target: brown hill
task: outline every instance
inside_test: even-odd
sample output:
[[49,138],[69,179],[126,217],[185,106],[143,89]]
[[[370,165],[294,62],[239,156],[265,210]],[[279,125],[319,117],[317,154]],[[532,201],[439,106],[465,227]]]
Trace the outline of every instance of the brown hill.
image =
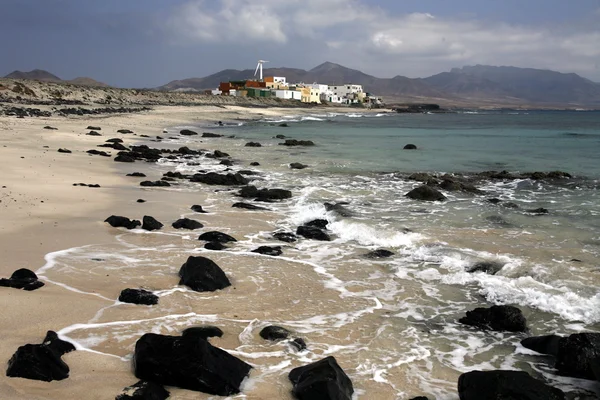
[[34,70],[26,72],[16,70],[9,74],[5,76],[5,78],[14,79],[34,80],[55,82],[62,81],[60,78],[44,70],[34,69]]
[[109,85],[102,82],[100,82],[88,77],[79,77],[65,82],[75,85],[89,86],[96,87],[110,87]]

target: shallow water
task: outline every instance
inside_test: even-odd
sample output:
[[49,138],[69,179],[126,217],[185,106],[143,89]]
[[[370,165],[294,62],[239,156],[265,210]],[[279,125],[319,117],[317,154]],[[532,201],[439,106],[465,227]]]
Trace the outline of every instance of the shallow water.
[[[353,380],[357,398],[402,399],[424,394],[436,399],[457,399],[456,382],[460,373],[476,369],[523,369],[571,393],[600,394],[592,382],[554,376],[551,361],[519,346],[519,341],[529,335],[480,332],[456,323],[466,310],[493,304],[513,304],[523,309],[532,335],[600,331],[600,203],[598,194],[600,135],[600,112],[531,112],[519,113],[392,115],[327,115],[255,121],[240,125],[194,127],[199,131],[212,131],[236,138],[181,137],[160,146],[226,150],[236,162],[232,170],[248,169],[249,161],[260,161],[256,186],[291,189],[295,197],[278,204],[262,204],[272,211],[257,212],[232,209],[233,192],[185,182],[166,191],[202,192],[211,214],[186,214],[205,223],[205,230],[222,230],[240,240],[224,253],[203,250],[195,232],[179,232],[169,227],[159,232],[124,231],[115,245],[93,245],[50,254],[41,275],[74,289],[90,288],[90,278],[99,280],[92,294],[114,300],[122,288],[142,286],[159,292],[159,306],[147,307],[115,303],[100,311],[94,319],[59,331],[83,348],[125,358],[130,357],[136,340],[145,332],[176,334],[187,327],[207,323],[223,328],[225,336],[212,342],[255,366],[241,398],[289,398],[290,385],[286,375],[290,369],[332,354]],[[515,172],[565,170],[576,177],[558,182],[521,181],[480,183],[485,197],[450,192],[445,203],[420,203],[403,196],[419,183],[405,179],[407,173],[417,171],[459,173],[478,172],[493,169]],[[207,255],[222,267],[234,285],[216,293],[196,293],[178,285],[177,270],[189,255]],[[298,225],[316,218],[327,218],[333,242],[300,241],[290,244],[275,241],[270,234],[276,230],[294,231]],[[266,343],[257,334],[268,323],[286,326],[308,342],[308,350],[298,353],[285,343]],[[201,157],[177,161],[163,160],[151,169],[156,173],[174,170],[189,173],[201,170],[225,171],[219,160]],[[481,260],[502,262],[503,268],[496,276],[466,273],[467,267]],[[316,142],[315,147],[293,148],[278,145],[277,134]],[[283,257],[263,256],[248,252],[260,245],[283,245]],[[343,217],[324,208],[323,202],[345,201],[353,216]],[[369,260],[363,255],[376,248],[387,248],[396,254],[389,259]],[[515,202],[520,209],[504,208],[484,200],[494,197]],[[551,210],[548,215],[535,216],[522,210],[542,207]],[[289,170],[290,161],[311,165],[305,170]],[[263,148],[243,147],[247,141],[260,141]],[[417,144],[419,151],[402,151],[406,143]],[[172,137],[183,127],[168,127]]]

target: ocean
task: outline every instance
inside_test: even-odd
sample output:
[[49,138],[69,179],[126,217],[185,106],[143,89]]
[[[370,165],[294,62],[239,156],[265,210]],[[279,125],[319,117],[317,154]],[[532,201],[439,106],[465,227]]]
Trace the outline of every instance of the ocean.
[[[161,296],[159,306],[143,307],[134,320],[122,309],[133,306],[116,303],[99,311],[94,319],[58,331],[81,348],[130,360],[135,340],[145,332],[175,334],[192,325],[209,324],[220,326],[226,335],[215,343],[256,367],[239,398],[290,398],[289,369],[333,354],[353,381],[356,399],[407,399],[423,394],[432,399],[457,399],[456,384],[459,374],[473,370],[520,369],[582,399],[600,395],[593,382],[556,376],[552,361],[519,345],[525,336],[600,331],[600,111],[490,111],[432,114],[356,113],[344,114],[320,112],[310,115],[227,121],[219,124],[164,127],[172,138],[155,147],[221,150],[231,154],[234,166],[221,165],[219,159],[200,157],[164,159],[148,168],[156,175],[172,170],[190,174],[198,171],[253,170],[256,187],[291,189],[293,198],[277,203],[257,203],[270,211],[243,211],[230,206],[239,199],[232,190],[183,181],[175,187],[146,189],[203,194],[205,207],[213,216],[184,211],[180,215],[211,222],[203,230],[221,230],[239,239],[229,250],[219,252],[202,249],[195,233],[167,229],[155,232],[136,230],[120,233],[117,245],[93,244],[46,255],[47,263],[39,272],[48,279],[75,289],[92,274],[112,273],[123,288],[142,284]],[[201,254],[216,261],[232,279],[235,288],[212,293],[197,293],[176,285],[176,271],[190,254]],[[520,307],[528,321],[529,333],[485,332],[457,323],[467,310],[503,303]],[[419,202],[404,196],[420,183],[409,177],[418,172],[471,179],[484,194],[444,191],[447,202]],[[318,218],[327,219],[332,242],[301,240],[285,244],[272,238],[273,231],[294,232],[299,225]],[[298,352],[285,343],[269,343],[258,337],[259,329],[270,324],[285,326],[307,341],[308,351]],[[490,170],[516,173],[566,171],[571,179],[496,179],[477,174]],[[477,262],[492,262],[502,268],[495,275],[466,272]],[[283,256],[262,256],[249,251],[261,245],[282,245]],[[221,138],[182,137],[177,133],[185,128],[222,134]],[[275,136],[314,141],[315,146],[283,147]],[[364,254],[377,249],[387,249],[395,254],[389,258],[369,259]],[[304,170],[289,169],[292,161],[308,165]],[[323,203],[342,204],[342,213],[328,208]],[[416,145],[418,150],[402,150],[407,143]],[[250,141],[261,143],[262,147],[244,147]],[[90,259],[103,260],[90,270]],[[549,211],[543,214],[530,212],[541,207]],[[107,291],[94,294],[110,299]]]

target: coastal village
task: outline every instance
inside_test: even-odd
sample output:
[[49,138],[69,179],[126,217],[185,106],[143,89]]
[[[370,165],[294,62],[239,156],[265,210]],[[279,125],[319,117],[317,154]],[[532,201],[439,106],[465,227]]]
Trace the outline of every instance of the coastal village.
[[229,96],[259,98],[276,98],[299,101],[303,103],[316,104],[332,104],[360,106],[370,108],[377,108],[383,106],[381,98],[364,91],[362,85],[350,83],[331,84],[313,83],[288,83],[286,77],[278,76],[268,76],[263,78],[263,60],[259,60],[255,72],[254,77],[258,75],[258,79],[252,79],[221,82],[218,88],[208,91],[207,94],[222,96]]

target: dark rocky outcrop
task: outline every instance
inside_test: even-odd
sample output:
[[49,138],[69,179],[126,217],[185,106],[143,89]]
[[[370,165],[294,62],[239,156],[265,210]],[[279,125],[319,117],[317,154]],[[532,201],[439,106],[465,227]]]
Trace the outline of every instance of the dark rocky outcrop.
[[407,193],[406,197],[416,200],[427,201],[443,201],[447,199],[441,192],[430,186],[426,185],[422,185]]
[[64,148],[59,148],[58,151],[60,153],[72,153],[72,151],[68,149]]
[[539,207],[541,208],[531,209],[525,210],[525,212],[537,215],[542,215],[549,214],[549,210],[545,208],[543,208]]
[[304,237],[308,239],[318,240],[323,241],[331,241],[330,236],[321,229],[315,227],[303,226],[299,226],[297,229],[296,234]]
[[58,130],[58,128],[50,126],[44,126],[43,129],[52,130]]
[[103,143],[105,144],[98,145],[98,147],[102,147],[111,148],[117,150],[128,150],[128,148],[120,143]]
[[43,282],[39,281],[37,275],[33,271],[26,269],[22,268],[17,270],[12,273],[11,277],[7,279],[5,278],[0,279],[0,287],[7,287],[26,290],[27,291],[32,291],[40,288],[45,285]]
[[144,181],[140,182],[140,186],[147,187],[168,187],[172,185],[168,182],[163,180],[159,180],[157,181]]
[[463,324],[473,326],[483,330],[505,331],[516,332],[523,332],[527,331],[526,320],[520,309],[513,306],[504,305],[502,306],[493,306],[489,308],[477,308],[471,311],[467,311],[466,316],[458,321]]
[[172,223],[172,227],[176,229],[186,229],[193,230],[202,228],[204,225],[198,221],[187,218],[182,218]]
[[520,342],[522,346],[542,354],[551,355],[557,358],[559,349],[559,342],[562,338],[561,336],[553,335],[547,335],[545,336],[531,337],[524,339]]
[[140,379],[151,381],[164,385],[198,391],[214,395],[227,396],[234,395],[240,392],[240,384],[248,375],[252,367],[246,363],[226,352],[213,346],[207,341],[194,335],[186,335],[178,337],[149,333],[142,336],[136,343],[133,362],[135,375]]
[[307,140],[306,140],[286,139],[284,143],[279,143],[279,145],[290,146],[315,146],[314,142]]
[[[279,139],[286,139],[286,136],[282,134],[277,134],[279,135],[274,136],[274,138]],[[287,124],[286,125],[287,127]]]
[[134,132],[128,129],[121,129],[117,130],[118,133],[125,134],[130,134],[134,133]]
[[134,229],[141,225],[141,222],[138,220],[130,220],[128,217],[118,216],[113,215],[109,217],[103,222],[105,222],[109,223],[112,227],[123,227],[127,229]]
[[512,399],[517,400],[565,400],[564,393],[560,390],[547,385],[543,382],[535,379],[527,373],[523,371],[517,371],[497,370],[495,371],[473,371],[462,374],[459,378],[458,383],[458,389],[460,400],[508,400]]
[[414,173],[409,176],[408,177],[409,180],[412,180],[425,183],[428,185],[435,185],[439,184],[435,176],[432,175],[427,173],[417,172],[419,173]]
[[179,272],[180,280],[179,284],[188,286],[193,290],[198,292],[209,291],[214,291],[226,288],[231,285],[229,280],[221,268],[211,260],[205,257],[199,256],[190,256],[182,266]]
[[110,157],[110,154],[103,151],[101,151],[94,149],[90,149],[85,152],[91,155],[98,155],[106,157]]
[[417,146],[413,144],[408,144],[403,147],[404,150],[416,150],[417,148]]
[[205,250],[206,249],[209,250],[218,251],[223,250],[227,248],[228,247],[219,242],[209,242],[204,245]]
[[388,250],[384,249],[378,249],[365,254],[366,259],[367,258],[373,259],[382,258],[386,258],[390,257],[394,255],[394,253]]
[[303,224],[304,226],[315,227],[319,228],[320,229],[326,229],[329,222],[325,219],[317,219],[313,220]]
[[304,339],[300,338],[296,338],[288,343],[297,351],[301,351],[306,350],[307,346],[307,345]]
[[276,232],[271,235],[277,240],[285,242],[290,243],[296,242],[298,238],[297,237],[294,233],[290,232]]
[[262,147],[262,145],[260,143],[256,142],[249,142],[245,144],[245,147]]
[[61,380],[66,379],[69,375],[69,367],[61,358],[62,355],[76,349],[71,343],[59,339],[57,334],[52,331],[48,331],[42,343],[43,344],[27,344],[18,348],[8,362],[8,367],[6,373],[7,377],[16,377],[49,382],[55,380]]
[[140,289],[134,289],[129,288],[122,290],[118,299],[120,301],[126,303],[130,303],[144,305],[154,305],[158,303],[159,297],[151,292],[146,290]]
[[224,136],[222,135],[208,132],[204,132],[203,134],[202,132],[202,137],[205,138],[216,138]]
[[234,164],[235,163],[231,160],[223,160],[218,164],[226,166],[233,166]]
[[232,205],[233,208],[238,208],[250,210],[268,210],[268,208],[263,207],[243,202],[237,202]]
[[330,211],[335,213],[340,216],[346,218],[354,216],[354,213],[344,206],[348,203],[334,203],[334,204],[326,202],[324,205],[326,211]]
[[248,185],[249,180],[240,174],[238,173],[233,174],[231,173],[224,174],[220,174],[213,172],[202,174],[201,173],[195,174],[190,179],[191,182],[197,182],[206,184],[211,185],[220,185],[231,186]]
[[419,397],[415,397],[409,400],[429,400],[429,398],[424,396],[417,396]]
[[161,222],[157,221],[154,217],[150,216],[144,216],[143,218],[142,229],[149,231],[159,230],[164,226]]
[[123,143],[123,140],[119,138],[112,138],[107,140],[104,142],[111,143]]
[[189,208],[195,212],[200,213],[207,213],[202,207],[201,205],[193,205]]
[[569,337],[561,338],[558,343],[558,350],[555,367],[560,374],[572,377],[593,380],[600,380],[600,371],[598,368],[600,361],[600,333],[580,333],[570,335]]
[[118,154],[114,159],[115,162],[126,162],[128,163],[135,162],[135,158],[125,154]]
[[185,136],[189,136],[198,135],[198,133],[194,131],[188,129],[184,129],[180,131],[180,134]]
[[165,400],[171,395],[164,387],[156,383],[149,381],[139,381],[135,384],[127,387],[123,389],[123,393],[117,396],[114,400]]
[[260,331],[259,334],[263,339],[273,341],[277,341],[286,339],[290,336],[291,332],[287,329],[279,326],[267,326]]
[[497,262],[491,261],[482,261],[474,264],[466,269],[467,272],[472,273],[478,272],[482,272],[486,273],[490,275],[494,275],[500,271],[504,267],[504,263]]
[[136,202],[139,203],[144,203],[147,201],[143,199],[137,199]]
[[86,135],[93,136],[101,136],[103,135],[98,132],[93,130],[87,133],[86,134]]
[[293,385],[292,393],[297,399],[304,400],[314,399],[325,400],[351,400],[354,391],[351,380],[341,368],[334,357],[330,356],[319,361],[300,367],[293,369],[288,376]]
[[242,188],[239,195],[244,198],[255,198],[261,200],[280,200],[287,199],[292,197],[291,191],[283,189],[268,189],[264,188],[259,190],[254,185],[250,185]]
[[92,130],[97,130],[95,131],[101,130],[101,127],[95,126],[89,126],[85,129]]
[[215,231],[211,231],[203,233],[199,236],[198,240],[202,240],[210,242],[216,242],[223,243],[232,242],[236,242],[237,240],[233,237],[227,234],[221,232]]
[[440,183],[439,187],[445,190],[453,192],[458,191],[463,192],[480,195],[484,194],[484,192],[477,188],[472,184],[449,179],[445,179]]
[[278,256],[282,254],[281,246],[261,246],[256,249],[252,250],[251,252],[272,256]]
[[205,325],[206,326],[192,327],[188,328],[183,331],[182,336],[202,338],[202,339],[207,340],[212,337],[223,337],[223,331],[219,328],[215,326]]
[[[214,158],[220,158],[229,157],[229,154],[221,151],[219,150],[215,150],[212,154],[211,156]],[[208,154],[207,157],[209,156]]]
[[310,166],[301,163],[295,162],[294,163],[290,163],[289,165],[291,169],[304,169]]
[[126,174],[126,176],[131,177],[146,177],[146,174],[139,172],[134,172],[132,173]]
[[260,163],[258,162],[251,162],[250,165],[253,166],[260,166]]

